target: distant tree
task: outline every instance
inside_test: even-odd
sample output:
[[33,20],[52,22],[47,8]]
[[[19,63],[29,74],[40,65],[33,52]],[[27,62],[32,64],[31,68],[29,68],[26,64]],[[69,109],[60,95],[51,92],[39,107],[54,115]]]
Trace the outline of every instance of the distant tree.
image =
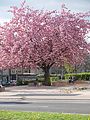
[[78,71],[81,72],[90,72],[90,54],[88,54],[84,60],[84,62],[80,65],[77,66]]
[[74,65],[73,67],[72,65],[68,63],[64,63],[64,66],[65,68],[68,73],[72,73],[74,69]]
[[49,71],[52,66],[59,66],[65,63],[63,62],[65,61],[68,63],[73,65],[77,63],[82,62],[84,58],[88,51],[87,48],[87,44],[85,40],[86,34],[89,32],[90,28],[90,22],[87,20],[85,18],[90,16],[90,13],[88,12],[84,14],[85,13],[73,13],[69,10],[63,5],[61,11],[57,12],[58,11],[45,11],[41,10],[41,11],[37,10],[33,10],[28,7],[25,7],[24,3],[23,3],[20,8],[15,7],[11,7],[14,8],[10,11],[14,14],[10,22],[6,23],[1,27],[2,31],[0,36],[1,38],[1,51],[0,65],[4,67],[14,67],[12,68],[19,67],[27,67],[41,68],[44,72],[45,81],[45,85],[51,85],[49,77],[50,76]]

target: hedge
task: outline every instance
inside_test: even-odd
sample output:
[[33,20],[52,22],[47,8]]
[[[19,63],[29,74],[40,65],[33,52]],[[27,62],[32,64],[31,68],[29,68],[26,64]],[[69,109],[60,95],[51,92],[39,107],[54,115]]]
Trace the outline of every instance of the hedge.
[[[36,81],[30,80],[26,80],[18,79],[17,81],[17,85],[27,85],[32,82],[36,83],[34,82]],[[55,74],[50,74],[50,81],[53,82],[60,80],[59,79],[59,75]],[[37,75],[37,76],[36,80],[37,78],[36,82],[39,82],[43,83],[44,81],[44,75],[42,74]]]
[[[55,74],[50,74],[50,81],[52,82],[60,80],[59,79],[59,75]],[[39,82],[43,82],[44,80],[44,75],[43,74],[39,74],[37,77],[37,78]]]
[[65,80],[67,80],[71,77],[76,77],[77,80],[90,80],[90,72],[86,72],[82,73],[75,73],[65,74],[64,77],[65,75]]

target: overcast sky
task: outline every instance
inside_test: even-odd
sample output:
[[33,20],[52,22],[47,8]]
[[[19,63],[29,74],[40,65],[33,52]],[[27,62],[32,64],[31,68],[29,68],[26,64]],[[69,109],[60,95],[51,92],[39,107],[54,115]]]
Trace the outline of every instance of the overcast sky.
[[[63,5],[63,2],[66,6],[67,7],[71,10],[75,12],[82,12],[89,11],[90,9],[90,0],[26,0],[27,5],[31,6],[33,8],[38,9],[53,10],[60,10],[60,7],[62,3]],[[8,20],[12,17],[10,13],[9,13],[6,11],[10,9],[10,6],[20,6],[20,3],[24,0],[0,0],[0,23],[1,23]]]
[[[53,10],[58,10],[62,9],[59,7],[63,4],[65,4],[67,8],[68,7],[71,11],[76,12],[85,12],[90,11],[90,0],[26,0],[27,6],[28,4],[31,8],[38,9]],[[1,24],[6,21],[11,20],[9,19],[13,16],[11,14],[6,11],[10,10],[10,6],[20,6],[20,5],[23,0],[0,0],[0,24]]]

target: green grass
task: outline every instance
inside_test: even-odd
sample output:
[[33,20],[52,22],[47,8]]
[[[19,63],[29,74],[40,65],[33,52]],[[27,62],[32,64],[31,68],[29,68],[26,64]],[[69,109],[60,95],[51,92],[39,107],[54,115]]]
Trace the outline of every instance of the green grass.
[[55,113],[51,113],[41,112],[43,113],[39,112],[19,112],[5,111],[0,111],[0,120],[90,120],[90,115],[84,115],[70,114],[64,114],[62,113],[63,114]]

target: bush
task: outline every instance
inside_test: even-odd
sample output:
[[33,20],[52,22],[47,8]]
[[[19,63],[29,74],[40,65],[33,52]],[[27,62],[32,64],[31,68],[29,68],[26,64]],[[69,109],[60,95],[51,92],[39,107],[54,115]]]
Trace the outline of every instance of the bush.
[[51,78],[50,76],[50,81],[53,82],[60,80],[59,79],[59,77],[58,76],[54,77],[56,76],[52,76]]
[[19,85],[17,86],[22,85],[27,85],[32,84],[37,85],[37,81],[29,80],[18,80],[16,85]]
[[23,85],[28,85],[29,83],[29,81],[28,80],[24,80],[22,81]]
[[37,74],[37,81],[40,82],[44,82],[44,75],[43,74],[39,74],[38,76]]

